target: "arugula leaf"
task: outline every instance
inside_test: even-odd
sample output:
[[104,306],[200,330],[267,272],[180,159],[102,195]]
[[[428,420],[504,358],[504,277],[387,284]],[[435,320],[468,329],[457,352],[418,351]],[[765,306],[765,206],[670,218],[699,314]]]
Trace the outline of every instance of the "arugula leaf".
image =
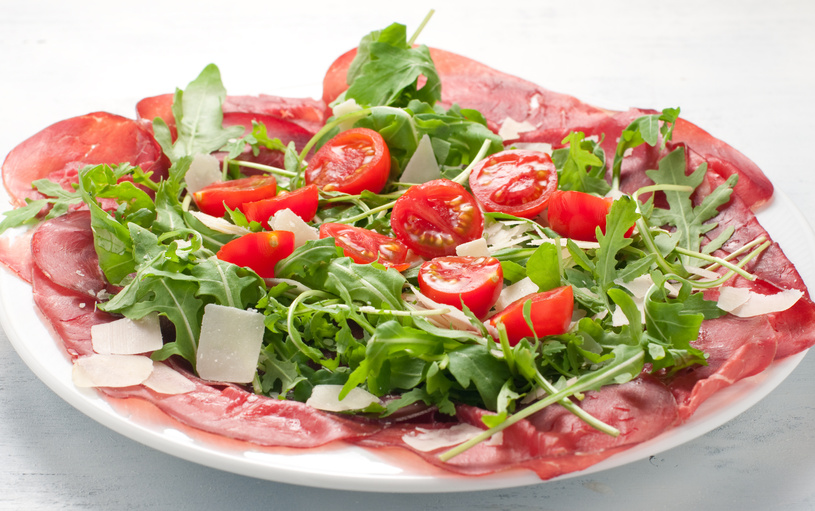
[[275,273],[278,277],[296,280],[314,289],[321,289],[340,297],[348,296],[354,299],[378,307],[384,304],[393,309],[403,309],[401,294],[405,279],[400,273],[392,269],[384,271],[367,264],[358,264],[343,256],[341,249],[336,248],[334,238],[325,238],[320,240],[308,242],[278,264]]
[[618,276],[617,263],[617,256],[620,251],[631,244],[633,240],[625,236],[627,232],[635,223],[639,216],[636,210],[636,204],[629,196],[623,196],[612,203],[607,218],[605,235],[598,226],[596,233],[600,247],[597,252],[594,270],[598,276],[598,284],[603,289],[608,290]]
[[[717,223],[705,223],[718,214],[718,208],[728,202],[738,177],[735,174],[712,192],[698,205],[694,207],[691,198],[692,192],[672,191],[664,191],[670,209],[654,208],[649,219],[649,223],[660,226],[669,225],[676,228],[671,236],[678,246],[695,252],[699,251],[704,234],[717,226]],[[670,153],[659,162],[659,169],[645,172],[656,184],[668,184],[690,186],[693,190],[702,183],[708,166],[704,163],[687,176],[685,172],[686,164],[684,149],[680,147]]]
[[568,144],[568,148],[557,149],[553,151],[552,158],[558,172],[558,188],[562,190],[571,190],[597,194],[602,196],[606,195],[611,188],[605,179],[605,154],[600,145],[592,140],[585,140],[583,132],[571,132],[561,143]]
[[449,368],[451,373],[462,387],[467,388],[474,386],[488,409],[493,410],[497,409],[499,395],[505,383],[511,376],[506,364],[492,355],[486,347],[481,345],[468,345],[449,352]]
[[555,244],[549,243],[542,243],[529,259],[527,265],[527,276],[539,287],[539,291],[543,292],[561,286],[560,265],[559,255],[560,249]]
[[204,68],[197,78],[188,84],[185,90],[176,89],[172,108],[178,135],[177,140],[173,143],[168,125],[160,117],[153,120],[154,135],[165,153],[173,163],[185,156],[193,156],[197,154],[208,154],[221,148],[232,138],[240,137],[245,129],[241,126],[222,127],[223,113],[222,106],[226,96],[219,69],[213,63]]
[[622,163],[626,152],[645,143],[653,147],[658,143],[660,133],[663,138],[663,143],[671,138],[673,126],[679,115],[680,109],[666,108],[659,114],[652,114],[639,117],[630,123],[621,133],[615,154],[612,171],[613,188],[618,188]]
[[[344,99],[354,99],[362,107],[381,105],[388,106],[406,106],[410,100],[417,99],[432,105],[441,98],[441,82],[427,47],[422,45],[414,48],[407,42],[406,26],[394,23],[382,31],[372,32],[362,40],[356,56],[350,65],[347,77],[349,87],[342,97]],[[418,84],[420,76],[426,80],[420,89]]]

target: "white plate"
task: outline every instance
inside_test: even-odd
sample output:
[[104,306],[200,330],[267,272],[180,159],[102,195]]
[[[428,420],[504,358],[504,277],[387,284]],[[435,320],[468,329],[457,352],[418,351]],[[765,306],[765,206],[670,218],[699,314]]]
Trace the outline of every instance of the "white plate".
[[[71,364],[63,349],[55,342],[34,306],[30,287],[6,270],[0,273],[0,321],[16,351],[35,374],[65,401],[105,426],[143,444],[180,458],[211,467],[248,476],[281,482],[325,488],[379,492],[451,492],[505,488],[542,483],[532,472],[516,470],[482,477],[465,477],[446,473],[396,449],[381,450],[365,449],[341,443],[315,449],[263,448],[197,431],[180,424],[136,400],[116,400],[103,397],[94,390],[76,388],[71,382]],[[716,394],[702,405],[688,422],[653,439],[614,456],[583,471],[564,475],[558,480],[606,470],[649,457],[697,438],[739,415],[765,397],[793,371],[806,353],[802,353],[776,363],[759,375],[743,380]],[[775,201],[758,215],[762,224],[782,246],[790,259],[795,263],[808,286],[815,289],[815,266],[808,259],[809,254],[815,253],[815,234],[802,215],[783,193],[776,191]]]

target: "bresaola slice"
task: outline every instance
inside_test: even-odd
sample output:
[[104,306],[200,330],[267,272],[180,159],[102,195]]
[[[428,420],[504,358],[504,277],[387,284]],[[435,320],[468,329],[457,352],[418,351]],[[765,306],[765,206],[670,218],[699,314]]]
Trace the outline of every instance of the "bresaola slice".
[[109,289],[99,265],[93,242],[93,234],[90,228],[90,213],[86,211],[77,211],[56,218],[41,225],[31,237],[31,251],[34,263],[54,284],[95,299],[101,297],[100,293]]
[[96,112],[55,123],[24,141],[9,153],[2,166],[3,182],[16,206],[23,205],[26,198],[35,199],[42,198],[41,194],[32,188],[32,182],[38,179],[47,178],[57,182],[67,189],[71,189],[70,184],[77,182],[77,171],[87,165],[129,163],[160,175],[167,169],[161,163],[161,149],[150,133],[143,128],[137,121],[105,112]]

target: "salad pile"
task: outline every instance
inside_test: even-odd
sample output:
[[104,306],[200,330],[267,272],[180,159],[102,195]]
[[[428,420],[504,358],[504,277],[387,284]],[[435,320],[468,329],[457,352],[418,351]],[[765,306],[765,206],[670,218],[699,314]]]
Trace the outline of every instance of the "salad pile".
[[[225,93],[217,67],[211,65],[174,97],[175,132],[158,117],[152,129],[171,165],[167,176],[159,179],[127,163],[82,168],[75,191],[43,179],[33,184],[45,197],[7,213],[0,230],[56,216],[82,205],[90,210],[95,248],[106,279],[119,290],[98,308],[136,320],[157,312],[174,327],[152,359],[182,358],[195,370],[205,306],[212,304],[262,313],[265,329],[254,376],[243,383],[259,394],[308,403],[319,389],[335,388],[340,403],[349,393],[362,391],[371,398],[343,412],[386,421],[407,407],[419,405],[453,416],[458,402],[486,409],[484,433],[441,455],[450,458],[541,409],[557,402],[597,429],[614,436],[620,432],[590,416],[577,405],[585,392],[636,378],[644,370],[667,373],[705,362],[705,354],[692,346],[702,322],[726,313],[702,294],[737,274],[752,280],[741,268],[770,244],[761,238],[724,260],[711,255],[729,239],[732,229],[711,241],[704,238],[719,207],[729,202],[736,175],[700,201],[691,200],[706,171],[704,164],[687,176],[684,149],[670,151],[648,175],[654,183],[629,196],[619,191],[622,162],[640,144],[665,147],[680,111],[672,109],[637,119],[622,133],[613,161],[606,161],[599,141],[574,131],[555,149],[505,146],[479,112],[456,106],[440,108],[441,84],[427,48],[408,39],[404,25],[395,24],[364,37],[348,74],[349,89],[333,103],[334,115],[302,150],[269,136],[260,122],[245,136],[243,127],[222,127]],[[284,151],[284,169],[235,159],[248,149]]]

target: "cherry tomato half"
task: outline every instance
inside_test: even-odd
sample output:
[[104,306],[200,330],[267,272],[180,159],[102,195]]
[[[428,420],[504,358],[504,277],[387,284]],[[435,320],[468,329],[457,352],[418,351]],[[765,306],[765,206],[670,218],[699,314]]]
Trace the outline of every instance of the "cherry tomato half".
[[483,216],[475,200],[462,185],[449,180],[439,179],[412,187],[396,201],[391,214],[391,226],[396,237],[416,253],[426,258],[454,255],[458,245],[481,237],[483,230]]
[[535,217],[545,209],[551,195],[557,188],[558,181],[556,168],[549,155],[543,152],[524,150],[507,150],[489,156],[477,164],[470,175],[469,181],[470,187],[479,203],[488,211],[505,213],[527,218]]
[[245,203],[239,208],[246,216],[247,220],[261,223],[265,229],[269,229],[268,221],[278,210],[289,209],[306,222],[311,221],[316,214],[319,202],[319,193],[316,185],[305,185],[307,186],[288,192],[284,192],[271,198]]
[[294,250],[294,233],[287,231],[264,231],[244,235],[223,245],[216,255],[220,259],[244,267],[248,267],[264,278],[273,278],[275,266],[277,262],[289,256]]
[[[606,217],[613,202],[612,198],[605,198],[578,191],[563,191],[557,190],[549,200],[548,213],[548,219],[550,227],[559,234],[565,237],[583,241],[597,241],[596,228],[600,226],[601,232],[605,234]],[[633,231],[633,227],[626,233],[626,237],[630,236]]]
[[306,182],[327,191],[336,191],[352,194],[360,194],[364,189],[376,193],[381,191],[387,182],[390,171],[390,151],[379,132],[365,128],[355,128],[338,134],[319,149],[311,159],[305,173]]
[[273,197],[277,191],[277,182],[273,175],[258,175],[229,181],[213,183],[192,194],[195,202],[199,210],[212,216],[221,217],[226,213],[225,205],[232,209],[238,208],[245,203]]
[[411,266],[409,250],[404,244],[395,239],[367,229],[336,223],[322,223],[319,229],[319,238],[333,237],[337,246],[341,248],[345,256],[349,257],[359,264],[366,264],[377,261],[385,266],[394,268],[401,272]]
[[524,303],[531,300],[530,316],[535,333],[539,338],[548,335],[558,335],[568,331],[571,321],[574,305],[573,291],[571,286],[563,286],[522,298],[512,303],[489,319],[489,323],[496,328],[499,322],[505,325],[508,338],[510,345],[515,346],[522,338],[533,336],[533,332],[529,327],[523,315]]
[[483,318],[496,302],[501,292],[503,283],[503,272],[499,261],[492,257],[449,256],[435,258],[424,263],[418,272],[418,281],[421,292],[434,301],[461,309],[462,301],[476,317]]

